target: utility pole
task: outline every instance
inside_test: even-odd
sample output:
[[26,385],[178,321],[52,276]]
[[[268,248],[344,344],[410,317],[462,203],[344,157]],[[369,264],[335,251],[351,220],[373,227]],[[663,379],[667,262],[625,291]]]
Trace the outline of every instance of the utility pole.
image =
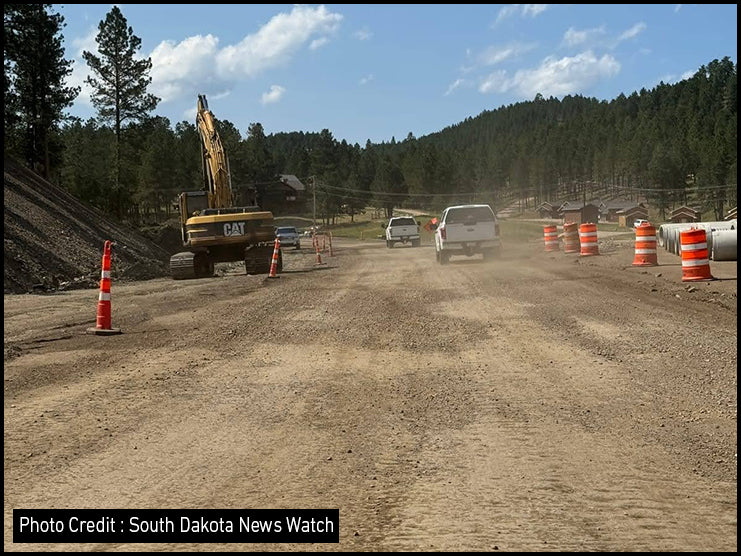
[[316,229],[316,180],[315,176],[310,176],[311,184],[312,184],[313,200],[313,225],[315,231]]

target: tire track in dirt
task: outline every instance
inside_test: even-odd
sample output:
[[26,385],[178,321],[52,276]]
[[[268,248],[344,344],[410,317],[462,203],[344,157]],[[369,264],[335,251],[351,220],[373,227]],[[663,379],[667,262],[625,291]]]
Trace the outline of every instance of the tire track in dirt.
[[[47,548],[69,550],[494,550],[735,549],[735,475],[716,463],[705,476],[692,472],[691,456],[677,452],[668,441],[687,433],[655,434],[659,422],[672,413],[665,402],[694,406],[706,402],[706,394],[694,388],[677,399],[680,389],[698,384],[696,375],[669,389],[660,380],[673,363],[650,354],[658,327],[624,329],[625,320],[609,312],[624,303],[626,276],[610,282],[600,268],[586,268],[580,281],[564,263],[544,264],[527,256],[437,267],[431,248],[386,249],[373,242],[351,246],[340,244],[328,270],[315,269],[312,253],[289,253],[285,277],[272,282],[239,275],[175,284],[158,280],[121,289],[118,315],[126,333],[101,348],[90,348],[91,338],[77,336],[27,349],[36,339],[59,333],[60,319],[75,331],[84,310],[80,297],[58,297],[60,305],[77,307],[67,316],[61,309],[35,320],[24,316],[21,304],[11,303],[9,334],[24,350],[6,363],[5,442],[5,541],[9,544],[12,507],[340,507],[340,545],[59,545]],[[720,427],[706,442],[716,447],[722,435],[735,439],[735,419],[718,410],[710,415]],[[686,302],[694,323],[711,324],[706,310]],[[672,306],[657,302],[656,315],[672,315]],[[620,354],[625,345],[639,346],[644,354]],[[42,316],[45,298],[28,298]],[[634,376],[634,360],[645,362],[643,374]],[[718,331],[728,326],[716,318]]]

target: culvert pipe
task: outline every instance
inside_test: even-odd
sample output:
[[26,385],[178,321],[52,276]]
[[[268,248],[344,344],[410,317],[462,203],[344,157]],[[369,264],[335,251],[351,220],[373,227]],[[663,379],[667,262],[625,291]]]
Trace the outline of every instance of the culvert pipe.
[[713,230],[711,235],[712,239],[711,259],[714,261],[733,261],[737,260],[737,231],[734,225],[734,229],[727,229]]

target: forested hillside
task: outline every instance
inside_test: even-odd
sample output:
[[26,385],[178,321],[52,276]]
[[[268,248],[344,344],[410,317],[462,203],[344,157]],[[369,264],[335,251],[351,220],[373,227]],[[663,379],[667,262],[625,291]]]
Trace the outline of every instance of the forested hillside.
[[[326,129],[311,133],[295,131],[266,135],[260,122],[252,122],[246,131],[237,129],[215,103],[212,107],[230,163],[233,187],[257,189],[257,199],[279,185],[280,174],[295,174],[317,198],[317,215],[328,219],[339,213],[352,214],[370,204],[388,210],[404,205],[433,210],[455,202],[490,202],[498,209],[518,198],[531,203],[549,200],[625,197],[644,199],[662,212],[679,204],[691,204],[722,218],[726,209],[736,204],[737,162],[737,65],[728,57],[701,66],[691,78],[626,94],[608,101],[578,96],[543,98],[489,110],[419,139],[410,132],[406,138],[374,144],[349,144]],[[141,97],[149,82],[148,61],[135,58],[140,42],[115,6],[103,22],[97,41],[115,40],[128,46],[118,59],[89,58],[90,67],[104,75],[112,68],[127,67],[137,87],[117,92],[101,87],[96,90],[99,117],[86,121],[63,119],[62,111],[80,91],[63,87],[70,68],[61,48],[62,19],[35,5],[14,4],[5,11],[6,36],[5,85],[5,154],[13,156],[84,201],[120,219],[135,224],[159,222],[171,216],[172,201],[180,191],[202,189],[200,140],[194,122],[173,122],[155,114],[157,97]],[[25,46],[30,42],[55,45],[45,56],[55,60],[52,70],[40,81],[31,74],[40,65]],[[120,98],[148,101],[129,114],[119,111]],[[52,82],[55,87],[39,88],[37,83]]]
[[[672,85],[663,84],[606,102],[580,96],[534,99],[479,114],[431,135],[375,144],[355,145],[336,139],[328,129],[318,133],[293,132],[265,135],[261,125],[253,124],[245,138],[228,119],[219,121],[221,135],[230,158],[234,186],[268,188],[278,183],[277,174],[294,174],[310,186],[315,181],[319,216],[356,211],[370,203],[386,207],[413,206],[435,210],[451,202],[485,201],[501,206],[517,198],[530,198],[531,202],[568,197],[642,197],[661,210],[688,203],[701,206],[721,219],[726,209],[736,204],[737,162],[737,66],[727,58],[704,66],[691,78]],[[172,127],[168,119],[155,117],[125,130],[124,192],[131,216],[142,218],[164,217],[169,201],[178,191],[200,188],[201,175],[198,136],[193,123],[183,121]],[[57,178],[70,192],[104,209],[111,210],[111,190],[106,173],[113,140],[112,130],[91,121],[68,124],[60,134],[66,147]]]

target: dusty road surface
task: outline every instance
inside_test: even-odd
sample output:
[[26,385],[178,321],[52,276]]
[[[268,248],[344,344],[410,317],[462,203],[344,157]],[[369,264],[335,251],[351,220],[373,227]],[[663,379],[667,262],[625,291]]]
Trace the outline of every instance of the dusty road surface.
[[[313,253],[286,251],[286,272],[277,280],[248,276],[238,270],[216,278],[179,282],[162,279],[112,287],[113,325],[124,329],[121,336],[101,337],[83,334],[95,319],[97,290],[5,297],[4,446],[4,537],[6,550],[538,550],[737,550],[737,340],[736,263],[711,263],[717,282],[682,284],[678,257],[659,252],[660,267],[632,267],[633,245],[607,239],[598,258],[543,252],[540,244],[508,244],[500,260],[453,259],[448,266],[437,266],[432,247],[386,249],[382,242],[341,242],[326,267],[316,267]],[[184,545],[13,545],[12,508],[340,508],[340,543],[321,545]]]

